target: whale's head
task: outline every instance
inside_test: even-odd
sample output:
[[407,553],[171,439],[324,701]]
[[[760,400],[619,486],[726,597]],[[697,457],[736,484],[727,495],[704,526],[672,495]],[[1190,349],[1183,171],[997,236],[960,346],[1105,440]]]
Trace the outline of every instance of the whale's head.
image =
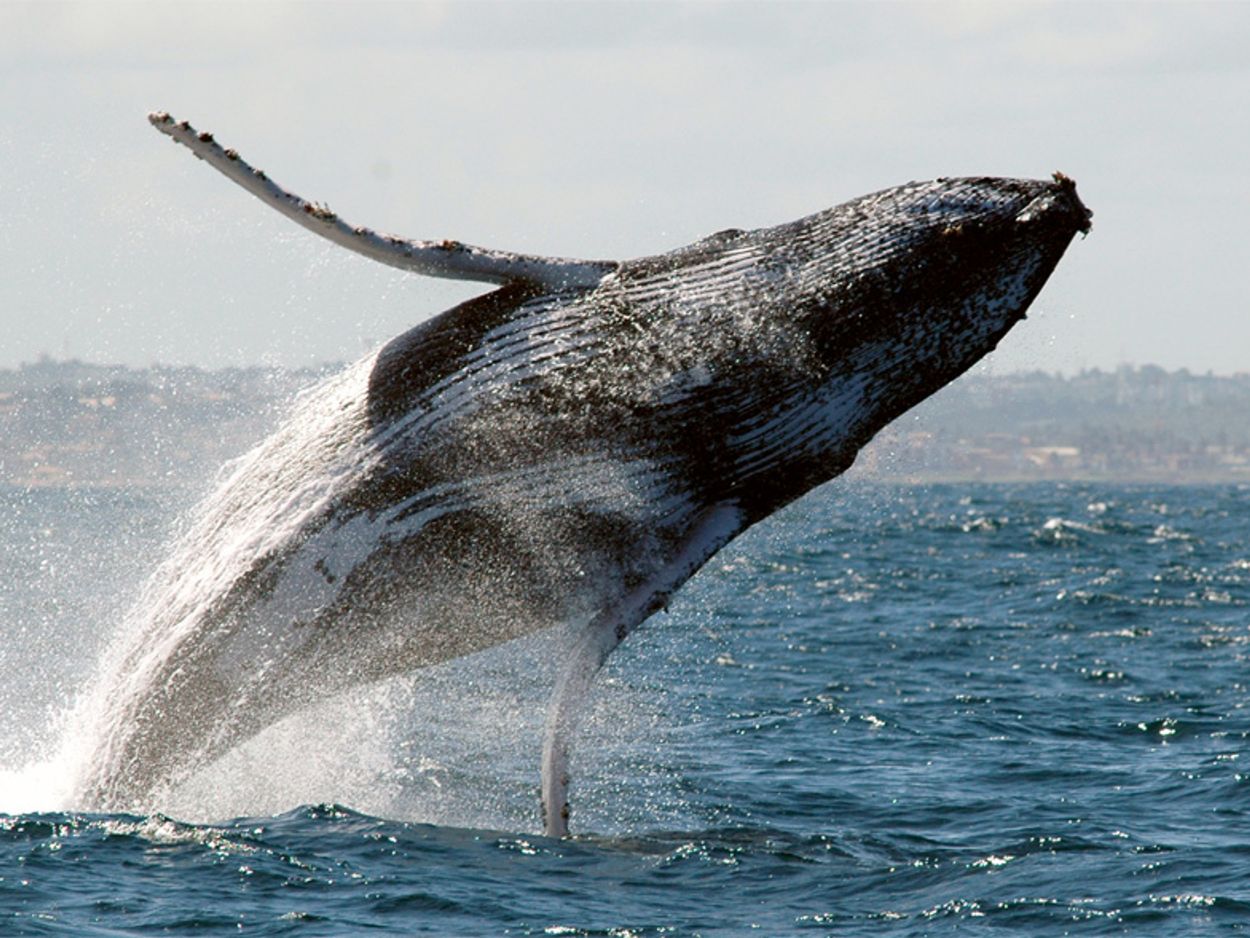
[[1078,199],[1073,181],[1059,174],[1051,181],[990,178],[946,179],[906,185],[859,199],[830,213],[827,230],[820,215],[810,219],[816,243],[809,281],[818,287],[807,311],[811,333],[821,345],[824,360],[836,371],[851,356],[862,365],[875,356],[892,366],[912,365],[934,379],[953,379],[994,347],[1009,328],[1022,318],[1075,234],[1089,231],[1091,214]]
[[714,473],[732,477],[759,517],[846,469],[862,446],[886,424],[966,371],[990,351],[1021,320],[1074,236],[1090,229],[1090,215],[1069,178],[1057,173],[1053,179],[960,178],[911,183],[866,196],[785,225],[755,232],[724,232],[665,258],[681,276],[662,268],[664,290],[687,295],[690,309],[708,303],[709,283],[717,285],[732,326],[715,332],[699,319],[696,348],[719,363],[726,384],[751,390],[725,397],[742,411],[716,423],[733,427],[728,447],[733,469],[701,457]]
[[1071,179],[1057,173],[1052,180],[966,178],[914,183],[870,195],[794,224],[806,227],[799,235],[811,251],[798,279],[801,289],[795,306],[820,360],[828,414],[830,458],[841,464],[885,424],[966,371],[991,350],[1025,314],[1074,236],[1089,231],[1092,214],[1081,202]]

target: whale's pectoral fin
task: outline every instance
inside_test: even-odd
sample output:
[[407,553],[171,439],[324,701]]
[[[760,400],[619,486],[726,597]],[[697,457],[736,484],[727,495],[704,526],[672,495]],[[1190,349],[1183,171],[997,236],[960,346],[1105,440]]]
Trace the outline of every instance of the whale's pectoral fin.
[[555,838],[568,835],[569,746],[595,674],[611,652],[632,630],[665,605],[670,595],[746,525],[744,514],[736,503],[725,502],[714,505],[701,513],[675,556],[650,579],[627,594],[618,606],[602,612],[579,631],[559,676],[548,711],[542,757],[542,799],[545,833]]
[[166,111],[149,114],[149,121],[160,131],[189,148],[195,154],[237,184],[295,222],[338,245],[382,263],[418,274],[501,284],[523,282],[557,290],[593,287],[619,266],[616,262],[544,257],[480,248],[454,241],[419,241],[381,234],[367,228],[350,225],[323,204],[310,202],[279,186],[263,172],[250,166],[232,149],[223,149],[208,132],[198,132],[186,121],[177,122]]

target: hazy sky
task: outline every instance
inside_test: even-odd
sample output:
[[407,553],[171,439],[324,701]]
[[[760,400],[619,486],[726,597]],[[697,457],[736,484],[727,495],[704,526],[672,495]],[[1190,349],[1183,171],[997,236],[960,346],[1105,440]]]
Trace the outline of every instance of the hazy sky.
[[907,180],[949,175],[1073,176],[1095,216],[1093,234],[1073,245],[1033,310],[994,356],[994,370],[1112,368],[1124,361],[1219,372],[1250,371],[1250,4],[1000,3],[846,4],[94,3],[0,3],[0,368],[48,354],[99,362],[291,365],[350,358],[482,288],[401,274],[333,247],[287,222],[151,129],[144,115],[161,108],[206,130],[298,194],[327,203],[350,222],[408,235],[541,253],[614,258],[659,252],[723,228],[771,225]]

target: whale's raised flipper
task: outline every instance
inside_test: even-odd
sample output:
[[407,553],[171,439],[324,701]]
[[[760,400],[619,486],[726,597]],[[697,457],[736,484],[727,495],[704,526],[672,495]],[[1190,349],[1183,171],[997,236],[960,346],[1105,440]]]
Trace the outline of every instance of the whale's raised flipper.
[[668,598],[712,556],[747,526],[747,516],[737,504],[726,502],[709,507],[693,525],[683,545],[670,562],[647,581],[630,592],[620,604],[601,613],[581,629],[561,670],[548,712],[542,756],[542,798],[545,834],[552,837],[565,837],[568,832],[569,746],[594,677],[612,650],[636,627],[667,604]]
[[368,228],[350,225],[324,205],[310,202],[276,184],[265,173],[249,165],[232,149],[223,149],[208,132],[199,132],[186,121],[177,121],[166,112],[152,112],[148,119],[158,130],[182,144],[221,173],[293,221],[336,244],[384,264],[423,275],[502,284],[524,282],[556,290],[593,287],[619,266],[616,262],[547,257],[480,248],[452,240],[420,241],[382,234]]

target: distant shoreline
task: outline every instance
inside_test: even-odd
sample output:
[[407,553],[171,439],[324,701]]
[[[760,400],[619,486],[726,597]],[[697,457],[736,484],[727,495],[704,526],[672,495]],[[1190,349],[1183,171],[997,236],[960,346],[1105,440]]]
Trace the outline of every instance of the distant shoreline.
[[[1037,372],[1001,376],[968,374],[885,429],[861,453],[845,479],[911,485],[983,482],[1009,484],[1045,481],[1129,484],[1204,485],[1250,483],[1250,374],[1220,377],[1147,366],[1064,377]],[[97,490],[203,488],[224,463],[248,450],[278,426],[298,391],[345,366],[332,363],[300,370],[262,367],[205,370],[192,367],[131,368],[46,360],[14,370],[0,370],[0,487]]]

